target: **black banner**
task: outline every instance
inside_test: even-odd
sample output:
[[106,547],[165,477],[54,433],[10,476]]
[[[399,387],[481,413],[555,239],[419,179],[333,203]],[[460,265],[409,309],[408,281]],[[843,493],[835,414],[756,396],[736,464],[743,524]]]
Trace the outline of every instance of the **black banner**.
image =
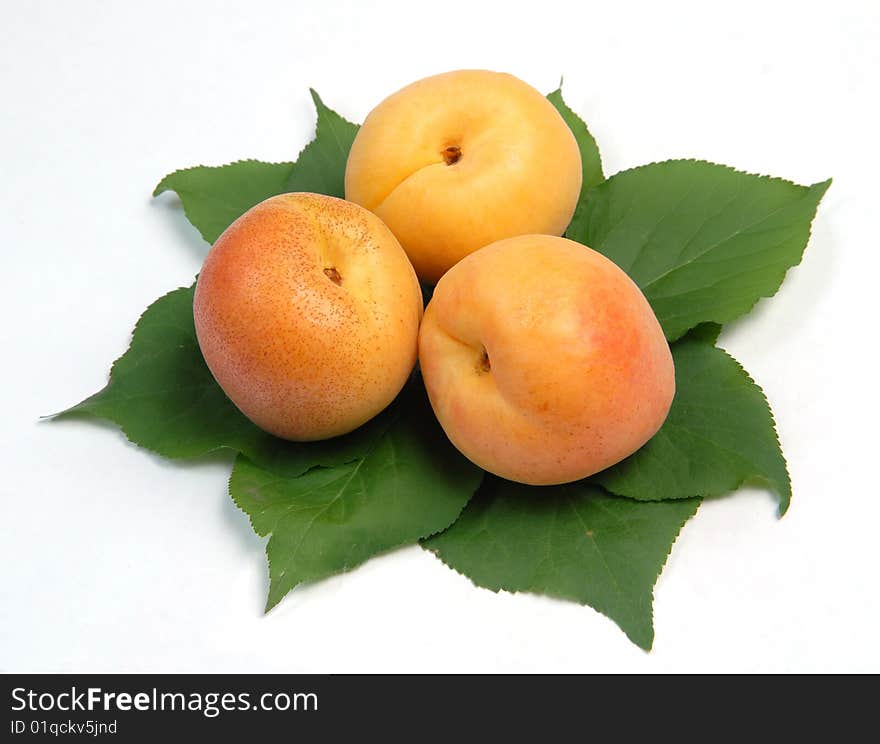
[[858,721],[869,708],[850,697],[845,711],[835,710],[827,683],[810,685],[817,703],[811,706],[800,693],[795,721],[790,713],[782,714],[778,679],[767,677],[714,678],[688,677],[495,676],[147,675],[4,675],[2,693],[5,716],[0,733],[1,742],[58,741],[156,742],[197,741],[237,741],[248,744],[263,735],[282,736],[285,741],[390,740],[431,740],[442,738],[458,742],[507,739],[551,742],[563,739],[588,740],[601,736],[629,742],[641,732],[652,736],[671,731],[684,740],[701,731],[700,738],[722,731],[726,737],[783,734],[806,728],[813,734],[843,733],[864,731]]

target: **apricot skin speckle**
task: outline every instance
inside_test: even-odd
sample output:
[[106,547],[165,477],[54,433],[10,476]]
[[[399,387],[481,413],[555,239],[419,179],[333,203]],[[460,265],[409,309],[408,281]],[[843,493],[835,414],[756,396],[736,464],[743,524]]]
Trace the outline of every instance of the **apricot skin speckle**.
[[355,429],[385,408],[401,389],[415,364],[418,327],[422,312],[421,292],[414,272],[397,240],[379,218],[354,204],[323,195],[298,193],[278,195],[258,204],[233,223],[214,244],[198,278],[194,303],[194,318],[200,347],[211,372],[231,400],[257,425],[277,436],[302,441],[329,438]]

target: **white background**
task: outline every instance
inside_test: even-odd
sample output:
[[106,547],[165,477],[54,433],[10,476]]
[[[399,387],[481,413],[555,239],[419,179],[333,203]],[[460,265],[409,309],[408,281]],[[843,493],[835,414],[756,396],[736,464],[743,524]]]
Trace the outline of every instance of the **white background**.
[[[0,396],[0,671],[273,671],[277,672],[406,671],[880,671],[877,555],[880,548],[880,492],[877,481],[878,112],[880,13],[875,2],[598,3],[362,2],[2,2],[0,26],[0,244]],[[110,426],[37,421],[103,387],[111,361],[125,350],[134,321],[155,297],[191,281],[208,248],[185,220],[174,195],[151,200],[152,187],[171,169],[243,158],[291,159],[309,139],[315,122],[307,88],[314,85],[329,105],[357,122],[385,95],[424,75],[467,66],[511,71],[546,92],[564,75],[566,100],[585,118],[600,144],[607,173],[667,157],[700,157],[809,184],[833,176],[802,265],[790,272],[779,294],[724,331],[722,342],[763,386],[772,402],[793,478],[794,500],[788,516],[777,521],[773,497],[757,489],[707,503],[685,528],[656,590],[656,643],[650,655],[636,649],[608,619],[570,602],[479,590],[416,546],[385,555],[348,574],[295,590],[271,615],[261,614],[267,583],[263,544],[225,494],[228,461],[175,465],[135,448]]]

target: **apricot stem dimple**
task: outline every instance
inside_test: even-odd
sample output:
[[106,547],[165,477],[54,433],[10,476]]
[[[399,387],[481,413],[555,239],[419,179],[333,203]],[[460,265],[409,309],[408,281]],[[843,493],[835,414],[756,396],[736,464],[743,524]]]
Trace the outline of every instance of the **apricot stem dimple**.
[[443,151],[444,162],[448,165],[452,165],[459,161],[461,157],[461,148],[454,145],[446,147]]
[[342,277],[341,276],[335,267],[331,266],[324,269],[324,274],[333,282],[338,285],[341,285],[342,281]]
[[476,368],[478,373],[486,373],[491,371],[491,365],[489,357],[487,352],[485,348],[483,348],[479,359],[477,363]]

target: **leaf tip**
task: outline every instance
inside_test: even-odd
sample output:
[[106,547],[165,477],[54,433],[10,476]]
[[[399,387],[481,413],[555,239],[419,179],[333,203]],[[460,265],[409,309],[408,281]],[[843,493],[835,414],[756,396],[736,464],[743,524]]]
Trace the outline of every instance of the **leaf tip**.
[[646,642],[634,641],[636,646],[646,653],[651,653],[653,649],[653,631],[651,636]]
[[95,415],[95,411],[90,409],[92,404],[99,401],[103,395],[105,395],[110,385],[109,381],[102,389],[77,403],[62,410],[45,415],[40,416],[38,421],[43,422],[47,422],[58,421],[71,418],[82,417],[88,418]]
[[615,621],[630,641],[645,653],[652,652],[655,635],[653,626],[653,622],[649,622],[647,629],[627,629],[615,620]]
[[819,193],[819,198],[821,199],[833,183],[833,178],[829,178],[825,180],[814,184],[809,189],[814,190]]
[[270,583],[265,606],[263,611],[265,615],[274,609],[281,601],[296,585],[296,583],[289,587],[281,587],[281,578],[272,576],[271,558],[268,562],[270,571]]
[[170,191],[177,193],[181,182],[180,176],[185,178],[185,173],[199,170],[205,168],[205,166],[195,166],[189,168],[179,169],[171,172],[162,177],[153,190],[151,196],[154,198],[165,192]]
[[37,421],[38,423],[58,421],[70,416],[74,415],[79,412],[78,409],[80,404],[76,404],[66,409],[48,414],[38,416]]
[[779,501],[777,511],[777,518],[782,519],[787,513],[789,509],[791,502],[790,495],[786,494],[779,494]]
[[151,194],[152,197],[155,198],[169,189],[168,180],[172,174],[167,174],[169,175],[164,176],[155,187]]

